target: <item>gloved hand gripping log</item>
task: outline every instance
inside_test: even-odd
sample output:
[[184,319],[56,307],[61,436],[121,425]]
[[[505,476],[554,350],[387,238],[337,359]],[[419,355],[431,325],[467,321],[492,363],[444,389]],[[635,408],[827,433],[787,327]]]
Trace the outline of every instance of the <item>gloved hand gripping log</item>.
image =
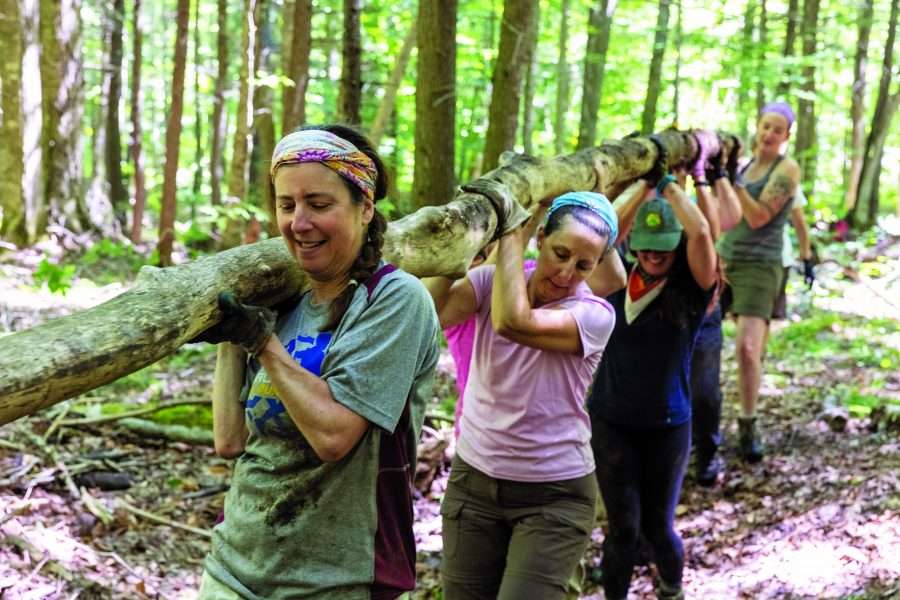
[[500,182],[489,179],[481,178],[471,182],[461,187],[463,192],[479,194],[485,196],[491,203],[497,216],[497,227],[491,241],[497,240],[520,227],[530,218],[530,214],[517,200],[507,186]]

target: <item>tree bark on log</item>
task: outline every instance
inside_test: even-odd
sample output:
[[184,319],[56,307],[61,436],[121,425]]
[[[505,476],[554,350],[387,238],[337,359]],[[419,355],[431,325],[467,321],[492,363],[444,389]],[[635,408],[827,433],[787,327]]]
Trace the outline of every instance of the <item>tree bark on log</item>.
[[[0,424],[4,424],[123,377],[175,352],[179,347],[219,320],[216,298],[219,291],[231,289],[241,301],[271,306],[297,293],[306,285],[304,276],[280,239],[275,238],[242,246],[178,266],[163,268],[143,267],[132,289],[98,306],[3,338],[0,356]],[[384,258],[418,277],[441,275],[462,276],[477,251],[491,240],[498,219],[486,196],[460,192],[448,205],[425,207],[389,225],[384,247]],[[639,137],[607,143],[566,156],[547,159],[514,154],[507,163],[483,177],[504,183],[526,208],[540,200],[572,190],[609,191],[635,179],[651,169],[657,150],[646,137]],[[698,150],[692,134],[667,130],[661,134],[671,165],[690,163]],[[731,138],[724,135],[723,143],[727,152]]]

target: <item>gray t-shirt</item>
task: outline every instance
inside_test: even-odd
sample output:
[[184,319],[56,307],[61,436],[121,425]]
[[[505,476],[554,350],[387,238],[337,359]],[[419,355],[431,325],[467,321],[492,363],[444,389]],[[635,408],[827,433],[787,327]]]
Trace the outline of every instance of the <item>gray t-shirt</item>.
[[[318,331],[328,318],[328,305],[314,305],[308,293],[288,316],[279,322],[278,336],[288,351],[302,366],[326,381],[335,400],[374,424],[352,451],[341,460],[330,464],[321,461],[291,419],[264,369],[255,376],[245,405],[246,421],[250,434],[244,454],[239,457],[225,505],[225,521],[214,529],[212,548],[204,566],[210,574],[246,599],[314,598],[342,600],[368,599],[376,576],[376,532],[380,520],[376,505],[376,483],[379,475],[381,443],[397,428],[408,402],[410,426],[403,437],[414,471],[416,446],[439,352],[437,343],[439,327],[432,300],[419,280],[399,270],[383,277],[369,298],[365,286],[360,286],[339,326],[334,332]],[[397,493],[408,498],[409,489]]]
[[[717,249],[721,257],[728,262],[754,262],[782,264],[783,231],[790,209],[791,202],[787,201],[766,225],[755,229],[751,228],[743,216],[734,228],[723,233],[718,242]],[[773,173],[784,157],[780,156],[763,176],[755,181],[747,182],[746,187],[747,192],[754,200],[759,201],[763,191]]]

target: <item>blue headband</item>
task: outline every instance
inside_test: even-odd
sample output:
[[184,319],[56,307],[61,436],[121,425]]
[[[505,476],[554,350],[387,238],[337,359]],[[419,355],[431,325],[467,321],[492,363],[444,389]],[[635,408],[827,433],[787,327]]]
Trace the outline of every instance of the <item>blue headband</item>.
[[615,244],[618,234],[618,218],[610,202],[603,194],[592,192],[568,192],[556,198],[552,203],[547,214],[547,219],[556,211],[565,206],[573,206],[587,209],[599,216],[607,225],[610,231],[607,248],[611,248]]

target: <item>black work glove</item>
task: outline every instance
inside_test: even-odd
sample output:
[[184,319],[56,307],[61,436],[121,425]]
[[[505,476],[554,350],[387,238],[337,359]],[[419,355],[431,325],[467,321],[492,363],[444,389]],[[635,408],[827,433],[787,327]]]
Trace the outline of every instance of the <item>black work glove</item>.
[[738,169],[738,160],[742,146],[738,136],[732,136],[733,144],[726,161],[725,169],[731,182],[735,183],[739,176]]
[[497,226],[492,241],[496,240],[513,231],[521,226],[530,219],[531,215],[516,199],[509,188],[502,183],[489,179],[479,178],[461,187],[462,191],[483,195],[490,201],[497,215]]
[[815,273],[814,265],[812,259],[803,259],[803,269],[804,281],[810,290],[811,289],[816,278]]
[[654,163],[650,170],[645,173],[641,178],[645,180],[649,184],[655,187],[663,177],[669,173],[668,162],[668,154],[659,136],[654,134],[649,136],[650,141],[656,146],[657,151],[657,155]]
[[722,164],[722,149],[718,153],[710,157],[705,169],[705,173],[706,181],[713,185],[718,179],[728,176],[727,175],[726,171]]
[[214,343],[229,342],[242,346],[251,356],[257,356],[273,333],[277,317],[275,312],[265,307],[244,304],[238,301],[232,292],[221,292],[218,296],[218,305],[223,314],[221,321],[207,329],[189,341]]

